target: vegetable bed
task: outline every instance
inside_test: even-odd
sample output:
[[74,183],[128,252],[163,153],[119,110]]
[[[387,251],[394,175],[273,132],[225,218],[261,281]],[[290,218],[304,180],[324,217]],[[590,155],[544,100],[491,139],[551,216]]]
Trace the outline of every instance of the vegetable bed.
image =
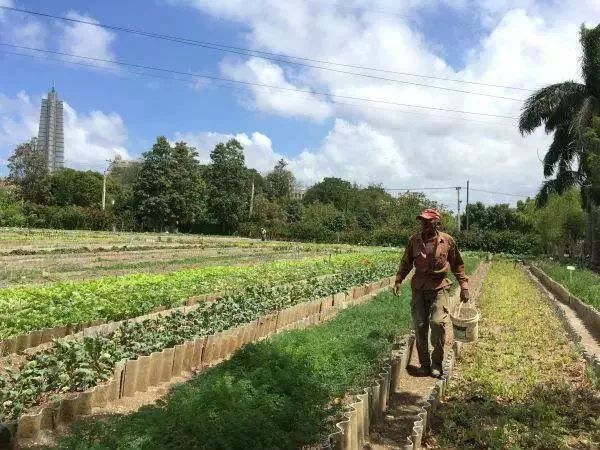
[[[23,409],[44,401],[52,394],[70,391],[82,391],[94,386],[110,377],[117,362],[123,359],[132,359],[200,337],[212,334],[253,320],[270,312],[313,299],[320,298],[393,275],[398,259],[390,254],[373,254],[371,260],[361,259],[338,267],[346,270],[328,277],[312,278],[282,285],[267,281],[237,290],[215,302],[185,314],[179,313],[136,323],[126,322],[115,332],[105,337],[76,339],[65,341],[56,341],[54,347],[32,356],[19,370],[0,372],[0,420],[13,420],[19,417]],[[323,266],[324,271],[330,270],[331,266]]]
[[[410,331],[410,288],[405,284],[399,297],[385,292],[368,303],[342,311],[335,318],[321,326],[279,334],[268,341],[247,345],[230,359],[176,389],[169,397],[155,406],[147,407],[131,415],[91,418],[74,426],[71,435],[60,439],[58,447],[68,449],[208,448],[213,449],[284,448],[294,449],[304,444],[318,442],[333,430],[333,417],[341,411],[340,399],[347,393],[367,385],[380,368],[381,360],[390,353],[395,338]],[[477,258],[466,258],[467,272],[471,273],[477,264]]]
[[556,281],[561,284],[566,288],[575,296],[584,302],[594,307],[600,312],[600,276],[593,271],[583,268],[577,268],[572,274],[572,279],[566,266],[549,260],[542,260],[536,262],[539,268]]
[[367,304],[345,310],[322,326],[281,334],[268,341],[248,345],[229,360],[180,387],[161,405],[145,408],[134,414],[126,416],[115,416],[97,421],[89,420],[74,427],[73,435],[60,441],[60,448],[79,449],[206,448],[217,449],[286,448],[295,449],[304,444],[318,441],[331,431],[332,422],[326,420],[339,406],[330,400],[341,397],[348,391],[365,385],[378,370],[381,359],[391,351],[395,336],[410,330],[409,289],[404,287],[400,299],[390,293],[382,294]]
[[48,327],[83,323],[102,319],[111,321],[134,317],[147,313],[159,306],[171,307],[178,305],[191,296],[226,291],[262,281],[280,283],[308,278],[318,275],[332,274],[344,270],[367,258],[382,259],[397,263],[400,257],[397,251],[371,252],[317,257],[295,261],[266,263],[258,266],[219,266],[179,271],[163,274],[141,274],[103,278],[98,280],[68,283],[59,283],[45,287],[25,287],[0,289],[0,339]]
[[476,344],[463,347],[462,359],[449,388],[449,398],[439,406],[434,423],[433,436],[429,438],[428,447],[471,449],[489,448],[494,449],[542,449],[593,448],[591,443],[600,441],[600,392],[594,375],[586,369],[585,362],[568,339],[561,323],[546,301],[521,270],[509,262],[501,261],[494,264],[487,278],[481,303],[482,319],[479,325],[480,339]]

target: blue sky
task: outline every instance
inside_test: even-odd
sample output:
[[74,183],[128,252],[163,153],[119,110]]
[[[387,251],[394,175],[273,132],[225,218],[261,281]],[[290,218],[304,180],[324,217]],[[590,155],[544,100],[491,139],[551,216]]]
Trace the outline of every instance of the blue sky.
[[[541,132],[524,140],[516,131],[515,120],[403,107],[388,107],[375,103],[354,102],[355,106],[339,105],[325,97],[188,80],[180,81],[134,74],[120,67],[90,68],[1,53],[11,49],[0,48],[0,79],[0,158],[5,161],[15,146],[36,132],[39,101],[54,81],[60,97],[68,104],[66,157],[71,167],[103,169],[106,159],[118,154],[133,158],[149,148],[157,135],[186,140],[198,147],[203,161],[216,142],[236,135],[246,146],[247,164],[265,172],[279,157],[286,157],[301,183],[309,184],[325,176],[340,176],[362,184],[379,183],[389,187],[463,186],[467,178],[480,189],[533,195],[542,179],[539,158],[549,141]],[[411,0],[401,3],[390,1],[291,0],[287,2],[224,0],[217,2],[199,0],[105,1],[101,2],[0,0],[0,4],[223,44],[409,73],[525,88],[578,76],[578,24],[600,16],[598,2],[586,0],[566,11],[548,1]],[[520,102],[298,67],[195,47],[0,10],[0,42],[206,74],[297,89],[511,117],[518,116]],[[367,72],[400,80],[520,99],[530,92],[371,71]],[[516,201],[515,197],[481,194],[483,202]],[[452,205],[454,192],[434,193],[437,199]]]

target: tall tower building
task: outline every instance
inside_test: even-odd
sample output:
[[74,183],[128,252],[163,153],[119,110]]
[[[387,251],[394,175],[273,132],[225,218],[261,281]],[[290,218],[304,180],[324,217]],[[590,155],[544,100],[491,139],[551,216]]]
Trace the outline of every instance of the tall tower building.
[[47,164],[48,172],[52,173],[60,169],[64,166],[64,136],[63,113],[63,103],[58,97],[53,86],[46,99],[42,99],[37,147],[39,151],[43,151],[45,155]]

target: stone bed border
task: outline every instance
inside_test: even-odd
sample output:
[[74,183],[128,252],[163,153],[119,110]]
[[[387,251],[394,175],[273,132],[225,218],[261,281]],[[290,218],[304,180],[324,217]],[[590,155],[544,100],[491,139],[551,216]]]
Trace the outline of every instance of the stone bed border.
[[[363,389],[360,394],[348,395],[351,400],[347,405],[348,409],[343,415],[345,417],[334,425],[338,430],[327,437],[326,441],[321,444],[303,447],[303,450],[361,450],[369,433],[371,425],[380,421],[386,408],[390,396],[394,391],[401,376],[405,371],[411,356],[414,332],[404,336],[402,342],[402,350],[395,356],[383,363],[381,371],[371,385]],[[443,364],[442,371],[442,376],[435,384],[421,409],[416,415],[411,434],[402,447],[403,450],[420,450],[423,435],[427,430],[429,424],[428,420],[435,412],[440,399],[444,394],[454,368],[456,357],[460,348],[455,346],[448,354]],[[482,261],[470,277],[470,286],[474,302],[481,295],[483,282],[489,271],[491,263]],[[459,301],[459,290],[451,298],[451,309],[455,308]]]
[[186,313],[198,307],[199,303],[207,303],[215,300],[224,295],[223,293],[217,293],[215,294],[205,294],[191,297],[182,302],[180,306],[169,308],[162,306],[158,306],[154,308],[148,313],[142,315],[124,319],[117,321],[110,321],[103,319],[75,324],[40,329],[23,334],[0,340],[0,358],[15,353],[37,353],[36,348],[50,343],[55,339],[105,335],[116,330],[123,322],[136,322],[172,314],[176,312]]
[[[575,344],[579,344],[581,340],[580,334],[575,330],[562,309],[555,302],[559,301],[572,308],[596,340],[600,340],[599,336],[600,332],[600,314],[592,307],[571,294],[565,287],[555,281],[536,266],[532,264],[528,265],[523,265],[523,270],[536,286],[560,320],[569,337]],[[580,349],[580,352],[591,368],[600,376],[600,357],[593,355],[585,349]]]
[[58,399],[33,407],[16,421],[1,423],[10,433],[12,446],[18,449],[18,444],[35,442],[42,430],[54,430],[92,412],[92,408],[102,407],[117,399],[134,396],[138,392],[145,392],[148,388],[160,385],[184,374],[201,371],[228,358],[238,349],[248,343],[264,339],[282,331],[302,328],[331,319],[340,311],[350,306],[362,303],[393,285],[396,276],[392,276],[318,299],[301,303],[263,316],[251,322],[207,336],[188,341],[152,354],[134,359],[120,361],[115,367],[112,378],[107,382],[82,392],[73,392],[64,394]]

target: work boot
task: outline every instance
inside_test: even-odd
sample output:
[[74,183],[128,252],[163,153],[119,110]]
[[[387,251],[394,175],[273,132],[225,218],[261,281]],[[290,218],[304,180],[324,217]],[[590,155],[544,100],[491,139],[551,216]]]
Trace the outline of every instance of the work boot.
[[430,375],[431,373],[431,367],[428,365],[422,365],[419,367],[414,369],[414,376],[419,377],[425,377]]
[[440,368],[434,367],[431,371],[431,376],[434,378],[440,378],[442,373]]

